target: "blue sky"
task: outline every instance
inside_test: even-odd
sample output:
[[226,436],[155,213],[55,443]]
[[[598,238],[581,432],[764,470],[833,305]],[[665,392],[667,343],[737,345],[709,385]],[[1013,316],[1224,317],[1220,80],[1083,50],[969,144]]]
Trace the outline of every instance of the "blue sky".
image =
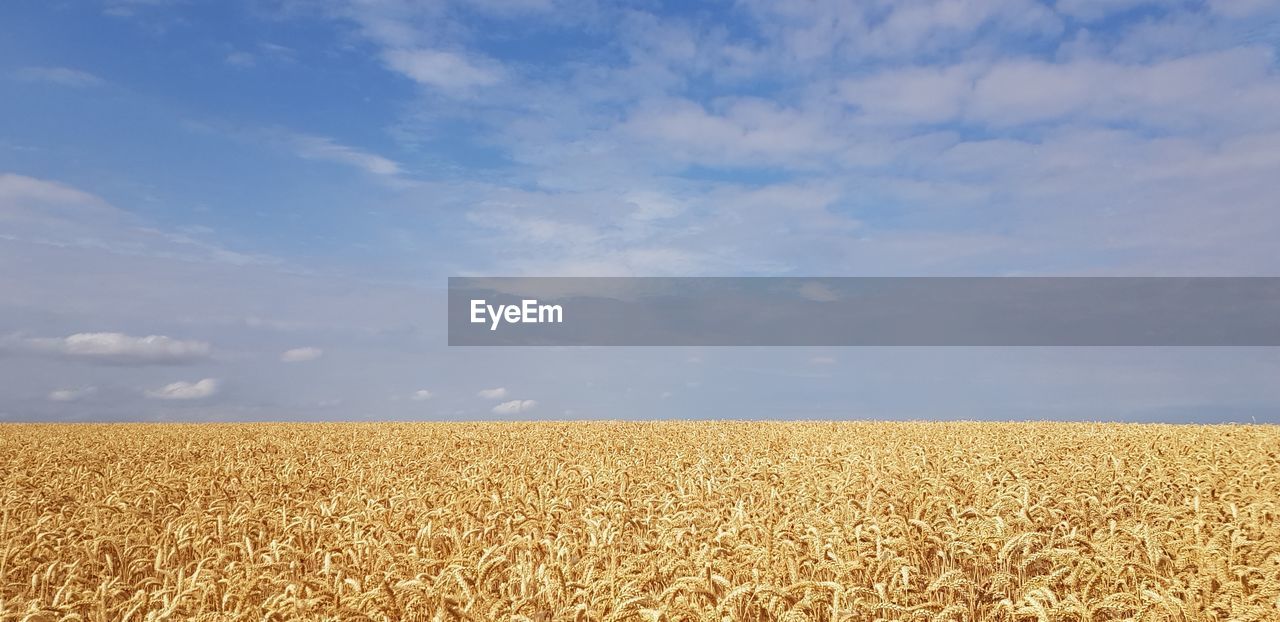
[[1267,1],[1017,0],[598,2],[591,0],[316,0],[19,2],[0,7],[0,337],[0,419],[259,419],[759,417],[1280,420],[1280,356],[1272,349],[451,349],[445,346],[444,278],[459,275],[850,275],[1277,275],[1280,228],[1280,6]]

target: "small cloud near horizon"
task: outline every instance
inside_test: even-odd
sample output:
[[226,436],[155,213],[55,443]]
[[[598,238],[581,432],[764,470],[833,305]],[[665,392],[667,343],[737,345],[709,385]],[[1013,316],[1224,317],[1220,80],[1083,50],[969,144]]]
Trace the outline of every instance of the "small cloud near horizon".
[[509,394],[505,387],[497,387],[499,388],[486,389],[482,390],[477,393],[478,397],[489,400],[500,400],[504,398]]
[[312,361],[321,358],[324,353],[322,349],[315,347],[301,347],[284,351],[280,356],[281,361],[287,363],[294,363]]
[[506,415],[512,415],[522,413],[531,410],[537,406],[536,400],[511,400],[494,406],[492,410],[493,414]]
[[164,400],[195,400],[210,397],[217,393],[220,386],[219,380],[212,378],[206,378],[195,382],[179,381],[168,384],[158,389],[145,391],[144,395],[149,398]]
[[92,386],[78,388],[69,388],[57,389],[49,393],[47,397],[49,401],[58,402],[73,402],[78,401],[94,394],[97,392],[97,388]]

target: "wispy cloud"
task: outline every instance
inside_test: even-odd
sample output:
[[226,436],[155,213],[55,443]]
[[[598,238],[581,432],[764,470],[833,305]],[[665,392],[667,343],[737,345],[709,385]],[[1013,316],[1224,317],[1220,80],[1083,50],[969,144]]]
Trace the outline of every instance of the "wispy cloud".
[[184,3],[186,0],[105,0],[104,5],[104,13],[117,17],[129,17],[145,9],[154,9],[167,7]]
[[79,401],[93,395],[97,392],[97,387],[91,386],[86,387],[57,389],[48,394],[47,399],[52,402],[74,402]]
[[398,163],[388,158],[356,148],[338,143],[331,138],[301,134],[289,134],[285,138],[297,156],[306,159],[329,162],[354,167],[372,175],[385,176],[397,176],[403,171]]
[[466,57],[460,54],[446,51],[418,48],[420,49],[397,49],[387,50],[384,54],[388,67],[421,84],[439,89],[452,94],[461,94],[475,88],[496,84],[501,79],[502,71],[494,61]]
[[264,256],[237,252],[187,233],[153,227],[131,212],[116,207],[98,196],[57,182],[10,173],[0,173],[0,234],[14,240],[61,248],[91,249],[122,255],[143,256],[244,265],[259,263],[275,263],[273,259]]
[[60,338],[30,338],[10,337],[11,341],[26,351],[100,363],[127,365],[161,365],[184,364],[209,358],[212,351],[210,344],[204,341],[175,339],[164,335],[133,336],[122,333],[105,332],[101,333],[79,333]]
[[70,87],[80,88],[100,86],[107,82],[101,78],[86,71],[64,67],[26,67],[16,71],[14,75],[19,79],[32,82],[40,82]]
[[227,54],[224,59],[227,64],[234,67],[249,68],[255,66],[257,62],[256,57],[251,53],[237,50]]
[[288,65],[297,61],[296,50],[290,47],[269,42],[261,42],[254,46],[243,49],[233,49],[224,56],[224,63],[230,66],[243,69],[257,68],[261,65]]
[[[6,220],[36,218],[39,211],[49,211],[48,205],[70,205],[101,212],[109,211],[110,207],[101,198],[65,185],[54,182],[11,173],[0,173],[0,212],[6,216]],[[32,203],[41,204],[41,209],[31,206]]]

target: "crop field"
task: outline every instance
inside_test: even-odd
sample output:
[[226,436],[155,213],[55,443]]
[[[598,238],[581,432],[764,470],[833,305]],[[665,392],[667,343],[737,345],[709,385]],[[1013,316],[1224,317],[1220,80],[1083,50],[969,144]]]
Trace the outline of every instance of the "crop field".
[[0,620],[476,620],[919,621],[1280,620],[1280,427],[1016,423],[549,423],[3,425],[0,433]]

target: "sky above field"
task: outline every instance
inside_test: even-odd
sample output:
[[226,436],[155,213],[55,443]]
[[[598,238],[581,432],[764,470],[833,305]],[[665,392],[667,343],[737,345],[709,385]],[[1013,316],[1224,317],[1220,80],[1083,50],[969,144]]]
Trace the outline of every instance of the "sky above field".
[[1280,422],[1280,353],[1272,348],[560,348],[470,349],[445,346],[444,291],[447,276],[758,276],[1171,275],[1274,276],[1280,273],[1280,4],[1263,0],[1152,2],[1140,0],[984,0],[633,2],[578,0],[226,0],[17,1],[0,6],[0,420],[151,419],[958,418]]

